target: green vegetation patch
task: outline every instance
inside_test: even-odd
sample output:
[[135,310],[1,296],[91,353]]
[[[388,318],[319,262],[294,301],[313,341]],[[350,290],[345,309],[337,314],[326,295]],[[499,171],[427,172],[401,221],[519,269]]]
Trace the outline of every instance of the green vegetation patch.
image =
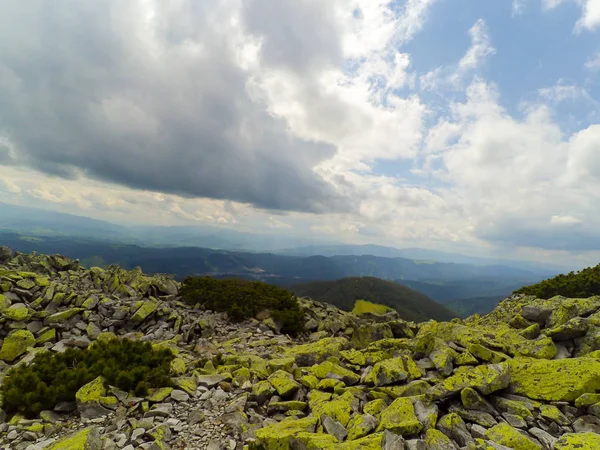
[[524,287],[514,292],[520,294],[532,295],[538,298],[545,299],[549,299],[557,295],[572,298],[586,298],[600,294],[600,264],[594,267],[589,267],[577,272],[571,272],[567,274],[562,274],[534,285]]
[[47,352],[38,354],[30,365],[23,365],[10,369],[0,389],[3,401],[2,408],[8,413],[20,413],[28,417],[34,417],[44,410],[51,410],[60,401],[75,401],[75,395],[80,388],[98,377],[104,377],[107,384],[141,396],[147,395],[150,388],[156,388],[172,386],[172,382],[169,376],[171,362],[175,357],[169,349],[153,350],[151,343],[115,339],[105,342],[97,342],[87,349],[67,349],[63,354]]
[[379,315],[383,315],[390,311],[394,311],[394,309],[384,305],[374,303],[364,300],[357,300],[352,311],[353,314],[358,315],[369,313]]
[[291,334],[296,334],[301,331],[304,323],[304,317],[296,298],[289,291],[261,282],[238,279],[229,279],[221,280],[208,277],[188,277],[183,282],[179,293],[187,303],[194,304],[198,303],[210,310],[221,312],[227,312],[230,318],[235,321],[239,321],[256,316],[260,312],[268,310],[271,314],[282,326],[282,331]]

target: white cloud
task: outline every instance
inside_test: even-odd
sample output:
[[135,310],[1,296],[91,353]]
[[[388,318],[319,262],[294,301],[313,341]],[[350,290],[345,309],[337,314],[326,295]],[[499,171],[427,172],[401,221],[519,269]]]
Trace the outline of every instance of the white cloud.
[[552,10],[564,3],[570,2],[574,2],[580,5],[582,10],[582,14],[575,26],[575,30],[579,32],[584,30],[593,31],[600,25],[600,0],[542,0],[542,8],[547,11]]
[[543,99],[552,102],[558,102],[584,100],[594,103],[595,101],[586,89],[573,85],[564,85],[559,83],[551,87],[538,89],[539,96]]
[[515,16],[523,14],[523,13],[525,9],[526,0],[513,0],[512,5],[512,15]]
[[494,55],[496,50],[492,45],[487,29],[486,23],[483,19],[479,19],[469,30],[469,34],[471,41],[470,47],[459,61],[455,67],[438,67],[420,77],[419,82],[420,88],[424,90],[434,91],[449,88],[458,90],[462,89],[465,81],[471,75],[475,74],[490,56]]
[[568,225],[579,224],[583,221],[575,217],[567,215],[553,215],[551,218],[550,222],[551,224],[564,225]]
[[598,53],[588,59],[585,64],[586,69],[587,69],[593,72],[600,71],[600,52],[598,52]]

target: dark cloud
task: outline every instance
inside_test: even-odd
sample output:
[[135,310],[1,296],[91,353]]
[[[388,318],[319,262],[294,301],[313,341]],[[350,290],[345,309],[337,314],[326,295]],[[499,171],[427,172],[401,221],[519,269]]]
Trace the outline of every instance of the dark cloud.
[[[247,74],[234,62],[238,47],[233,43],[230,12],[209,1],[154,2],[154,16],[137,1],[108,0],[84,2],[73,0],[57,2],[0,0],[0,134],[6,133],[16,147],[16,162],[61,177],[87,176],[137,188],[160,191],[185,196],[235,200],[270,209],[319,212],[346,209],[349,205],[311,168],[334,153],[335,149],[322,143],[299,140],[288,132],[287,124],[266,113],[264,105],[257,105],[246,92]],[[246,5],[245,14],[254,34],[264,25],[264,55],[268,60],[299,67],[337,58],[340,50],[331,41],[320,50],[305,47],[323,41],[328,27],[327,15],[319,15],[314,3],[298,3],[289,11],[281,4],[273,11],[273,2],[254,0]],[[316,20],[317,38],[310,42],[296,30],[292,35],[274,24],[282,17]],[[292,50],[296,57],[286,55]]]

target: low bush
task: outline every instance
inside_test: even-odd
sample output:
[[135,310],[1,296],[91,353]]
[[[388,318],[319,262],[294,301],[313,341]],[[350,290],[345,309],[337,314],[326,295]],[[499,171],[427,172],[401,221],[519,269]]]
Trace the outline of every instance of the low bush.
[[96,342],[87,349],[68,349],[63,353],[45,352],[37,355],[30,365],[23,365],[10,369],[1,387],[2,407],[7,413],[20,413],[28,417],[34,417],[44,410],[51,410],[58,402],[75,400],[75,394],[81,387],[99,376],[103,376],[108,384],[140,396],[146,395],[149,388],[165,387],[173,385],[169,376],[171,362],[175,357],[169,349],[154,350],[150,343],[117,339],[106,342]]
[[287,290],[261,282],[238,279],[228,279],[222,280],[209,277],[188,277],[183,282],[179,292],[185,301],[191,304],[199,304],[208,309],[220,312],[227,312],[230,318],[235,321],[240,321],[253,317],[258,313],[264,310],[269,310],[275,320],[281,323],[283,332],[292,334],[296,334],[302,330],[303,324],[303,314],[294,295]]

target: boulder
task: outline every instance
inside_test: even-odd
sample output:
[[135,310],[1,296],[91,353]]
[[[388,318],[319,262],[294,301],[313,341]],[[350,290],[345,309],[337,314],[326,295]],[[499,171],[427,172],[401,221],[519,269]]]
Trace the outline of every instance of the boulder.
[[104,385],[104,378],[100,376],[82,387],[77,391],[76,395],[77,409],[81,417],[85,419],[94,419],[109,414],[111,411],[100,404],[101,399],[106,396],[106,389]]
[[523,450],[542,450],[542,446],[536,442],[522,434],[516,429],[506,423],[500,423],[487,431],[486,438],[492,441],[505,446],[509,448]]
[[511,370],[511,376],[509,388],[513,393],[521,394],[532,399],[550,401],[574,401],[583,394],[600,391],[600,361],[592,358],[583,357],[579,358],[569,358],[551,361],[526,358],[515,358],[509,362]]
[[72,434],[55,442],[46,449],[49,450],[102,450],[103,446],[103,442],[101,439],[100,433],[96,427],[89,427]]
[[431,388],[427,393],[431,398],[436,399],[448,398],[460,392],[464,389],[469,387],[477,391],[483,395],[488,395],[496,391],[506,388],[509,384],[511,380],[511,366],[506,362],[504,363],[478,366],[472,369],[453,375],[441,382]]
[[377,431],[389,430],[394,432],[403,436],[410,436],[418,434],[424,427],[419,420],[415,412],[412,399],[406,397],[394,400],[381,414],[381,420],[379,425]]
[[28,348],[34,346],[36,342],[34,335],[30,331],[24,330],[17,330],[5,338],[1,348],[0,349],[0,360],[11,363],[26,352]]

